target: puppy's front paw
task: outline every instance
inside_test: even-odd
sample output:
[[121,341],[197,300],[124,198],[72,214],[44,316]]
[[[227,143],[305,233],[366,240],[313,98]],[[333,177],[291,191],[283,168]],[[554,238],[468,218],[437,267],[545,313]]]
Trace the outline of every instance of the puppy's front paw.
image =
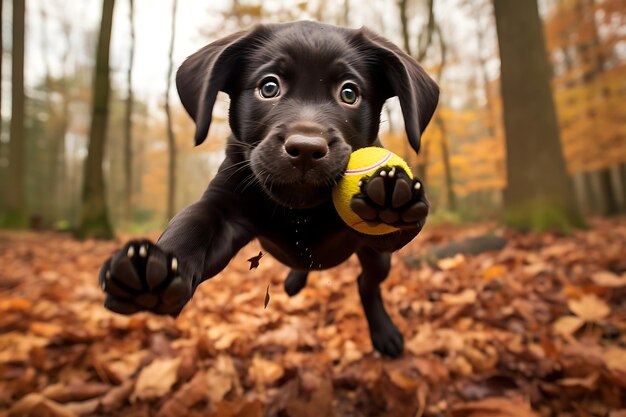
[[146,310],[159,314],[178,315],[193,293],[191,280],[180,275],[180,266],[176,257],[165,253],[155,245],[145,241],[132,241],[128,243],[102,266],[99,276],[99,283],[106,295],[104,306],[110,310],[123,314],[132,314],[139,311]]
[[376,224],[383,223],[403,229],[422,228],[430,208],[421,183],[418,179],[411,179],[401,167],[382,167],[371,176],[363,179],[359,182],[360,193],[353,195],[350,205],[351,209],[364,220]]

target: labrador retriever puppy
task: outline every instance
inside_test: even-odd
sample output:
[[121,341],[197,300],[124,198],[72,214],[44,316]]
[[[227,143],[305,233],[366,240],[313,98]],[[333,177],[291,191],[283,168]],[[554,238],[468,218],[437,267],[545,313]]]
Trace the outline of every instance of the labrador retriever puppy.
[[200,145],[208,134],[214,104],[219,90],[230,95],[229,122],[232,132],[227,142],[225,159],[200,200],[175,215],[155,245],[147,241],[131,241],[104,263],[98,280],[106,295],[105,306],[112,311],[128,315],[142,310],[177,316],[201,283],[219,273],[245,244],[256,238],[265,250],[292,269],[285,280],[285,292],[294,296],[305,286],[308,272],[334,267],[355,253],[363,267],[357,283],[374,348],[384,355],[397,358],[403,352],[403,337],[386,312],[379,287],[390,269],[390,253],[409,243],[423,228],[429,206],[419,179],[412,180],[401,170],[381,169],[361,183],[360,192],[353,196],[351,206],[367,222],[392,224],[401,230],[381,237],[361,234],[343,223],[331,202],[331,191],[344,172],[351,152],[366,146],[381,146],[378,137],[381,109],[388,97],[399,97],[408,140],[415,151],[419,151],[420,137],[430,120],[438,101],[438,86],[412,58],[390,42],[366,29],[355,30],[306,21],[281,24],[260,25],[231,35],[205,46],[187,59],[177,72],[177,88],[183,105],[196,124],[195,144]]

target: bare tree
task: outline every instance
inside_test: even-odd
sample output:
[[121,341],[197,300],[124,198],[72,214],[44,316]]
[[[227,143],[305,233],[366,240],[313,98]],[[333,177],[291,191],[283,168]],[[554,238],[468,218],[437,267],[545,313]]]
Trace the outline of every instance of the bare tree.
[[[2,93],[1,95],[2,88],[1,90],[2,78],[2,65],[4,52],[2,30],[0,29],[0,131],[1,129],[2,123],[1,101]],[[4,1],[0,0],[0,28],[3,26],[3,17]]]
[[80,220],[78,232],[80,236],[88,236],[100,238],[111,238],[113,234],[108,215],[106,200],[106,193],[102,166],[104,155],[109,108],[110,83],[109,78],[109,56],[114,4],[115,0],[103,0],[102,17],[96,55],[96,64],[94,82],[92,108],[92,116],[87,158],[84,169],[84,178]]
[[536,1],[493,0],[501,61],[501,83],[507,152],[507,187],[504,194],[505,220],[508,225],[523,229],[546,229],[551,228],[568,229],[581,223],[574,201],[572,187],[566,172],[560,141],[555,107],[550,84],[551,69],[546,53],[542,25]]
[[61,66],[62,69],[61,82],[59,86],[62,103],[61,106],[61,124],[59,128],[59,144],[58,151],[56,155],[57,167],[55,175],[59,180],[57,182],[56,202],[55,207],[58,209],[56,217],[58,219],[64,218],[67,214],[67,206],[71,199],[71,183],[67,175],[68,171],[66,153],[66,136],[69,128],[70,120],[70,110],[71,96],[68,67],[72,51],[72,18],[66,15],[62,15],[61,22],[61,28],[65,43],[65,48],[63,52]]
[[169,153],[168,182],[167,213],[166,214],[168,220],[174,217],[176,197],[176,159],[177,155],[175,135],[174,135],[170,103],[170,98],[171,80],[173,72],[173,54],[175,38],[176,20],[177,0],[173,0],[172,7],[172,12],[171,35],[169,49],[169,65],[167,74],[165,100],[165,111],[166,115]]
[[[440,114],[435,114],[435,121],[441,133],[440,143],[444,168],[444,173],[446,188],[448,209],[455,212],[457,208],[456,199],[456,195],[454,191],[454,184],[451,164],[450,159],[450,152],[448,142],[448,137],[446,129],[445,122]],[[436,75],[436,80],[439,85],[443,76],[443,72],[447,62],[448,49],[442,33],[441,27],[439,21],[434,24],[434,31],[436,32],[439,42],[440,54],[441,56],[439,68]],[[433,22],[435,22],[431,8],[431,18]]]
[[134,11],[134,0],[129,0],[129,11],[130,39],[129,62],[127,73],[127,92],[125,114],[124,168],[125,184],[124,219],[127,223],[131,221],[131,208],[133,188],[132,187],[133,181],[132,160],[133,162],[132,131],[133,92],[132,85],[132,74],[134,62],[135,36]]
[[[411,55],[419,62],[425,59],[432,43],[433,35],[435,29],[434,0],[427,0],[427,6],[428,18],[421,30],[418,39],[417,51],[414,55],[411,45],[411,35],[409,30],[410,26],[409,6],[409,0],[398,0],[397,5],[398,5],[403,43],[403,48],[407,54]],[[417,165],[417,175],[424,181],[426,181],[426,170],[428,163],[428,143],[423,143],[421,154],[423,155],[422,162]],[[412,151],[409,146],[408,142],[406,142],[403,151],[405,160],[409,160]]]
[[25,0],[13,0],[12,55],[12,97],[10,131],[8,178],[7,190],[5,226],[12,227],[26,227],[26,208],[24,192],[25,164],[24,109],[25,105],[24,82],[24,57],[25,35]]

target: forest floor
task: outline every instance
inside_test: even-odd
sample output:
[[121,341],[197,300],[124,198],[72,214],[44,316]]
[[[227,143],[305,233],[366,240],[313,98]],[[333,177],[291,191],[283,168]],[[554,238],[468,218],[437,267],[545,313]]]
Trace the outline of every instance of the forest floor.
[[[373,351],[354,281],[360,270],[354,257],[336,269],[311,274],[307,288],[290,299],[281,288],[288,269],[269,256],[262,257],[259,268],[249,272],[247,259],[259,253],[257,243],[246,246],[223,272],[203,285],[177,320],[143,313],[128,317],[106,312],[97,282],[98,267],[122,242],[79,241],[58,233],[0,232],[0,416],[156,416],[160,417],[199,416],[240,417],[275,416],[390,416],[515,417],[546,416],[626,416],[626,219],[591,220],[588,229],[567,237],[553,234],[524,234],[495,230],[510,240],[504,250],[472,256],[457,256],[439,261],[436,268],[425,264],[410,269],[405,260],[439,244],[493,230],[493,225],[486,224],[457,228],[429,228],[393,258],[392,272],[383,289],[386,305],[405,337],[405,353],[399,360],[384,359]],[[264,309],[267,286],[271,300]]]

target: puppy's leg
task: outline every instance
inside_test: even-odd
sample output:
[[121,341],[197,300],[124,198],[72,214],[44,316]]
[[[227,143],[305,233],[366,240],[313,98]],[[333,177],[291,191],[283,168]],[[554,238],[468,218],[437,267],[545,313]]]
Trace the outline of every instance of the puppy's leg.
[[176,316],[191,298],[197,286],[223,269],[238,250],[251,240],[252,236],[243,216],[236,207],[242,207],[231,195],[208,191],[202,200],[186,208],[174,217],[158,241],[156,245],[148,241],[132,241],[106,261],[101,269],[99,279],[102,289],[106,292],[105,307],[120,314],[130,314],[143,310]]
[[306,271],[291,270],[288,275],[285,281],[284,285],[285,291],[289,296],[293,296],[299,293],[303,289],[306,284],[307,280],[308,272]]
[[363,247],[356,252],[362,267],[362,272],[358,279],[359,292],[363,307],[369,326],[371,338],[374,348],[384,355],[392,357],[399,357],[403,351],[403,336],[394,324],[385,309],[381,295],[380,285],[387,277],[390,267],[390,254],[378,252],[368,247]]

